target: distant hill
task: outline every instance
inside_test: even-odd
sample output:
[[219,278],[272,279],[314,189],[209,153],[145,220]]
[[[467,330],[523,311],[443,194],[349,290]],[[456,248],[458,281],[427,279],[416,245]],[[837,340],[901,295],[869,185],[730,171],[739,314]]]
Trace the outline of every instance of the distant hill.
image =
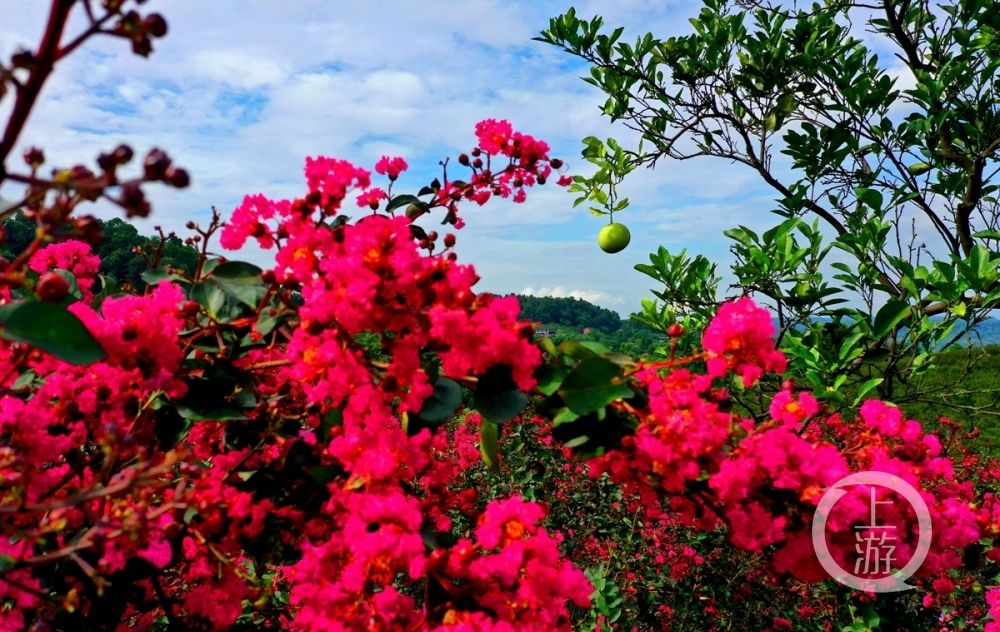
[[[577,298],[557,297],[544,297],[517,295],[522,307],[521,318],[542,323],[547,326],[552,327],[562,336],[582,333],[586,329],[605,334],[617,334],[614,338],[623,340],[642,340],[645,349],[647,340],[651,336],[659,338],[658,332],[653,332],[643,325],[627,319],[623,320],[616,312]],[[981,346],[1000,345],[1000,319],[991,318],[982,322],[969,334],[963,337],[956,343],[960,346]]]
[[966,336],[963,340],[967,339],[975,343],[986,345],[1000,345],[1000,319],[995,318],[991,318],[982,322],[973,330],[971,335]]
[[[1000,345],[1000,319],[994,318],[987,318],[965,335],[956,340],[955,346],[987,346]],[[965,323],[959,321],[956,326],[955,334],[960,332]],[[776,331],[778,328],[778,318],[773,319]],[[931,320],[940,320],[942,316],[933,316]],[[819,321],[829,320],[820,318]]]
[[577,298],[561,297],[542,297],[523,295],[518,295],[521,307],[521,319],[541,322],[548,325],[559,325],[581,330],[585,328],[598,329],[605,333],[613,333],[622,327],[623,321],[618,313]]

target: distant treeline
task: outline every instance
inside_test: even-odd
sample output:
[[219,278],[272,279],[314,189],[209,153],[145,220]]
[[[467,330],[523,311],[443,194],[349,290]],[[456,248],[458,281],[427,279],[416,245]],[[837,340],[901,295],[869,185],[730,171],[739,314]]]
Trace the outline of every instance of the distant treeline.
[[613,333],[622,327],[623,321],[618,313],[577,298],[536,297],[536,296],[518,295],[521,306],[521,315],[523,319],[550,324],[556,324],[580,329],[587,328],[598,329],[606,333]]
[[550,330],[549,335],[557,345],[565,340],[590,341],[599,343],[614,351],[636,357],[649,357],[667,345],[667,339],[663,332],[657,332],[634,320],[623,320],[616,312],[576,298],[537,297],[518,295],[522,307],[521,318],[542,323]]
[[[116,218],[106,221],[100,221],[104,240],[93,250],[101,259],[100,273],[120,283],[126,283],[139,288],[146,285],[139,275],[149,267],[142,255],[136,252],[137,248],[151,253],[156,249],[160,239],[140,235],[135,227],[122,219]],[[36,232],[36,224],[20,212],[2,223],[7,240],[0,244],[0,255],[12,259],[25,250],[33,240]],[[159,267],[171,267],[183,270],[189,274],[193,272],[198,260],[198,251],[187,245],[178,237],[172,236],[165,241]]]

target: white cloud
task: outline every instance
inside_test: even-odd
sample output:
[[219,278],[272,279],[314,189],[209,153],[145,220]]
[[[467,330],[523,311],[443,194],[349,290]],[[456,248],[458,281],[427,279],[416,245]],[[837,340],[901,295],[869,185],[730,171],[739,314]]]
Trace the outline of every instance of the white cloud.
[[604,292],[593,290],[572,290],[562,287],[553,287],[549,288],[543,287],[535,288],[531,287],[527,287],[518,292],[520,294],[530,296],[562,298],[574,298],[590,302],[596,304],[621,304],[625,302],[621,297],[613,297]]
[[195,52],[192,56],[192,69],[194,74],[208,80],[242,89],[254,89],[278,84],[286,73],[281,65],[268,58],[236,51],[204,50]]
[[[161,11],[169,21],[170,31],[147,60],[132,56],[125,41],[97,39],[57,70],[23,136],[21,146],[42,144],[52,164],[92,163],[97,153],[127,139],[139,153],[160,145],[192,173],[192,188],[179,192],[151,186],[154,215],[141,229],[157,224],[180,231],[187,219],[205,220],[214,204],[227,214],[246,193],[261,192],[275,198],[298,195],[302,188],[301,164],[304,156],[320,154],[342,157],[370,167],[381,154],[404,156],[412,167],[395,187],[400,191],[418,188],[439,173],[438,160],[472,147],[474,123],[483,118],[509,118],[517,128],[547,140],[571,170],[586,170],[579,157],[579,140],[586,135],[631,137],[627,131],[600,115],[601,93],[579,79],[587,70],[556,49],[530,40],[567,6],[563,1],[505,2],[501,0],[368,2],[363,0],[274,2],[270,0],[149,0],[141,11]],[[598,251],[594,239],[603,219],[590,217],[585,208],[572,208],[573,197],[551,185],[531,192],[523,206],[502,202],[463,210],[469,226],[460,235],[460,255],[481,270],[483,290],[514,291],[526,287],[564,292],[629,312],[654,284],[631,268],[660,243],[683,243],[695,251],[725,254],[721,230],[757,212],[767,199],[745,170],[701,161],[662,163],[657,170],[635,173],[624,187],[634,206],[619,218],[631,227],[634,241],[626,252],[610,257]],[[608,25],[627,25],[630,36],[650,30],[666,35],[689,30],[685,18],[697,13],[699,3],[628,0],[614,3],[585,2],[579,14],[603,13]],[[44,24],[46,4],[19,2],[0,28],[0,56],[34,39]],[[239,253],[266,265],[267,253]],[[10,110],[8,98],[0,103],[0,117]],[[99,214],[117,215],[117,210],[104,206]]]

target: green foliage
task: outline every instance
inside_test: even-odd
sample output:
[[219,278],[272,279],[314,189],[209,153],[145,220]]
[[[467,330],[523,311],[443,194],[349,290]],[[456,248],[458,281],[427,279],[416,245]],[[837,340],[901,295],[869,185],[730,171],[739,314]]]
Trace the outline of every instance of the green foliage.
[[549,346],[550,365],[539,376],[539,390],[550,395],[539,405],[552,420],[553,434],[558,440],[578,454],[588,456],[601,454],[618,445],[622,437],[634,428],[634,423],[613,404],[642,397],[625,383],[626,371],[633,366],[632,360],[595,343],[564,341],[558,347]]
[[455,381],[445,377],[439,377],[434,383],[434,390],[431,396],[425,400],[419,412],[419,418],[432,427],[443,423],[452,417],[461,405],[463,401],[461,386]]
[[473,393],[473,406],[491,422],[498,425],[502,424],[520,413],[528,403],[528,397],[524,392],[519,391],[511,376],[510,367],[493,367],[478,378],[478,382]]
[[616,312],[593,304],[581,299],[566,297],[540,297],[524,295],[518,295],[522,319],[550,324],[555,323],[570,327],[598,329],[607,333],[616,332],[622,325],[622,319]]
[[83,365],[102,360],[106,354],[104,350],[78,317],[61,305],[42,301],[27,300],[5,304],[0,311],[0,337],[11,341],[25,343],[48,352],[58,358],[70,363]]
[[[640,132],[641,142],[632,150],[612,140],[584,139],[583,156],[597,167],[595,176],[578,178],[573,190],[607,212],[615,211],[614,188],[638,166],[651,166],[663,159],[722,158],[748,168],[774,191],[778,225],[760,235],[744,226],[729,230],[738,293],[752,293],[776,309],[782,348],[788,353],[793,372],[828,401],[848,406],[862,389],[889,399],[912,396],[931,354],[953,343],[1000,306],[1000,204],[996,195],[1000,125],[995,90],[1000,60],[1000,14],[988,0],[911,4],[884,0],[864,9],[850,3],[749,9],[733,0],[706,0],[689,34],[661,39],[649,33],[626,42],[621,28],[605,31],[601,17],[583,20],[572,10],[553,19],[539,38],[587,61],[591,70],[585,80],[606,94],[604,114]],[[676,320],[696,329],[720,299],[714,267],[705,260],[661,249],[638,269],[663,284],[656,301],[645,301],[640,319],[658,329]],[[904,88],[873,48],[888,49],[916,79],[912,88]]]
[[[142,236],[133,225],[119,218],[99,222],[104,239],[93,249],[101,260],[100,273],[118,282],[141,289],[147,284],[168,276],[167,270],[173,268],[190,276],[194,272],[199,256],[198,251],[175,236],[167,236],[162,242],[157,238]],[[0,255],[11,259],[24,251],[35,237],[36,225],[20,212],[3,222],[3,229],[7,237],[6,242],[0,245]],[[149,263],[142,253],[150,257],[158,253],[156,270],[149,270]]]
[[[935,355],[927,371],[918,378],[914,395],[901,398],[900,405],[904,407],[908,415],[916,419],[932,421],[943,415],[953,417],[964,429],[981,431],[979,439],[979,452],[1000,457],[1000,370],[1000,345],[982,348],[953,349]],[[941,406],[938,401],[942,393],[947,395],[947,407]]]

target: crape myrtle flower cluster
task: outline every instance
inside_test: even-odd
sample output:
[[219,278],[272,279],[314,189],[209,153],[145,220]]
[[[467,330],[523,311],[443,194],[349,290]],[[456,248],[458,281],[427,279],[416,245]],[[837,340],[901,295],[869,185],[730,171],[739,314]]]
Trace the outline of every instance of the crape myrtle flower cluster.
[[[544,359],[515,299],[475,293],[475,269],[457,262],[453,236],[442,243],[414,221],[439,209],[457,229],[459,202],[496,196],[514,199],[558,168],[544,144],[492,119],[477,126],[478,146],[458,161],[472,177],[433,183],[418,197],[391,192],[408,165],[400,158],[384,157],[374,170],[390,182],[375,194],[370,172],[338,159],[307,158],[305,195],[291,201],[248,195],[221,231],[222,246],[236,250],[251,239],[274,252],[274,266],[259,273],[259,295],[239,286],[228,299],[213,299],[212,288],[245,264],[200,261],[198,278],[167,277],[140,295],[94,296],[98,261],[83,241],[56,242],[35,252],[28,263],[36,275],[55,274],[77,289],[60,298],[104,350],[100,361],[74,365],[16,340],[0,342],[0,492],[3,496],[0,542],[0,619],[7,628],[87,624],[142,630],[165,620],[197,630],[244,625],[287,629],[526,630],[571,629],[575,609],[587,609],[593,586],[566,551],[566,533],[547,525],[547,507],[515,494],[484,501],[467,482],[484,446],[480,416],[453,425],[422,422],[444,379],[472,388],[500,368],[516,390],[531,391]],[[698,566],[721,562],[674,539],[681,527],[723,533],[734,548],[762,556],[768,577],[814,584],[828,579],[816,561],[809,537],[812,514],[823,492],[852,471],[893,472],[920,490],[934,517],[934,542],[920,575],[928,606],[949,604],[968,550],[1000,530],[1000,501],[978,489],[995,481],[995,465],[950,459],[941,441],[891,405],[871,399],[849,421],[824,412],[816,398],[787,384],[772,398],[767,420],[742,419],[728,406],[727,380],[738,378],[744,388],[785,369],[767,311],[745,298],[724,304],[704,333],[701,353],[663,363],[636,362],[626,381],[644,394],[641,405],[611,402],[636,420],[633,432],[588,465],[620,485],[629,510],[644,513],[649,523],[639,532],[657,547],[648,557],[680,582]],[[868,517],[867,493],[860,489],[841,500],[830,521],[833,554],[846,569],[855,546],[853,527]],[[886,507],[882,520],[897,526],[899,557],[905,559],[916,545],[916,520],[903,501]],[[588,536],[577,553],[580,559],[599,559],[617,546]],[[980,619],[997,601],[992,591],[979,609]],[[243,303],[238,316],[226,316],[227,305]],[[673,609],[666,603],[657,612],[667,622]]]
[[[284,320],[283,333],[233,359],[198,349],[192,340],[222,330],[221,318],[191,301],[181,284],[163,281],[142,295],[111,296],[91,306],[98,261],[84,242],[68,241],[42,248],[29,260],[33,272],[71,278],[81,296],[69,306],[106,353],[101,361],[77,366],[17,342],[3,342],[0,489],[4,499],[2,621],[10,628],[116,617],[121,628],[150,627],[160,617],[195,628],[225,628],[248,616],[263,625],[305,629],[569,629],[569,604],[587,607],[591,584],[559,551],[559,538],[539,526],[544,509],[515,497],[479,507],[468,493],[450,485],[472,459],[451,462],[437,458],[459,440],[476,452],[474,434],[406,428],[433,390],[428,371],[468,381],[496,366],[506,366],[516,387],[530,390],[540,355],[529,323],[519,322],[517,299],[476,295],[474,269],[456,262],[453,253],[421,249],[410,217],[374,213],[353,223],[340,213],[350,196],[373,199],[369,173],[344,161],[318,157],[306,161],[306,196],[277,202],[249,195],[222,231],[222,246],[235,250],[249,238],[276,249],[274,268],[264,273],[273,293],[297,293],[294,318]],[[170,440],[167,425],[180,421],[172,408],[225,364],[257,404],[227,422],[209,413],[184,415],[185,428]],[[552,168],[542,142],[517,134],[529,152],[496,173],[530,186]],[[457,510],[477,525],[452,541],[430,541],[431,534],[447,535]],[[383,158],[375,169],[393,182],[407,166],[401,158]],[[357,342],[359,335],[376,332],[379,361]],[[464,187],[474,192],[494,185],[480,174]],[[112,595],[119,610],[105,617],[101,610]],[[261,342],[260,323],[244,322]]]
[[[732,415],[717,378],[735,375],[746,385],[785,367],[784,356],[774,348],[771,315],[747,297],[724,305],[703,334],[703,354],[670,362],[667,372],[658,366],[639,367],[633,379],[644,387],[649,403],[637,412],[638,425],[633,435],[625,437],[620,448],[592,460],[592,474],[608,473],[642,500],[645,512],[654,520],[668,511],[671,517],[701,529],[724,527],[731,543],[742,550],[767,554],[775,577],[790,577],[806,583],[830,579],[816,558],[811,537],[812,515],[824,492],[849,473],[869,470],[894,474],[917,489],[928,506],[934,524],[931,550],[917,575],[937,592],[948,593],[949,573],[963,567],[963,556],[997,525],[995,496],[987,494],[984,502],[977,501],[976,482],[995,483],[996,466],[968,457],[960,464],[945,455],[939,436],[925,432],[918,422],[906,419],[898,407],[876,400],[866,400],[853,420],[823,413],[818,401],[809,392],[795,392],[788,381],[771,401],[769,418],[761,422]],[[857,486],[836,504],[827,524],[829,548],[842,569],[853,570],[857,543],[854,527],[870,523],[870,496],[867,486]],[[879,505],[879,523],[895,526],[897,569],[913,555],[919,533],[916,517],[908,502],[883,489],[891,502]],[[705,374],[680,366],[701,359],[707,368]]]

